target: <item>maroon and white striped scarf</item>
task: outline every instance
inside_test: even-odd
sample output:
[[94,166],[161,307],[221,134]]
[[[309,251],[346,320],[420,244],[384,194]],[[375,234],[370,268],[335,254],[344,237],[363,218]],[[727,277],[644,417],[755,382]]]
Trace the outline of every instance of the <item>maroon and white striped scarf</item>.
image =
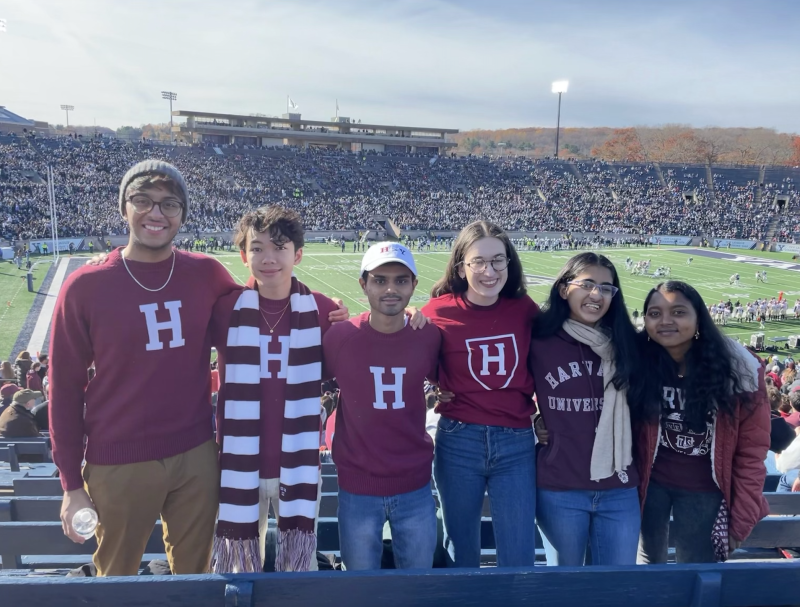
[[[260,444],[261,380],[260,376],[259,295],[257,290],[247,288],[239,297],[232,313],[227,340],[224,401],[218,404],[223,407],[220,468],[221,475],[219,517],[212,558],[212,568],[215,573],[258,572],[262,570],[259,546],[259,495],[260,449],[273,447]],[[308,571],[316,553],[315,522],[319,475],[320,389],[322,360],[321,333],[317,306],[311,291],[293,276],[290,297],[291,325],[283,427],[280,480],[279,531],[276,571]]]

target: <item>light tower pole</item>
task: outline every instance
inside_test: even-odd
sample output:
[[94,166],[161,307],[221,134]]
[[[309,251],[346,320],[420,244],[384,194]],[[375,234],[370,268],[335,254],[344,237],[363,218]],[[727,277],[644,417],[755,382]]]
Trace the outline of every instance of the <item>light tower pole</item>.
[[62,104],[60,108],[66,112],[66,126],[68,129],[69,125],[69,112],[74,110],[74,106]]
[[169,100],[170,108],[170,140],[173,141],[174,135],[172,129],[173,125],[172,106],[172,102],[177,99],[177,95],[175,92],[167,91],[161,91],[162,99]]
[[562,94],[567,92],[569,82],[565,80],[563,81],[557,81],[552,83],[552,92],[558,94],[558,104],[557,125],[555,149],[555,156],[557,159],[559,152],[559,144],[560,122],[560,114]]

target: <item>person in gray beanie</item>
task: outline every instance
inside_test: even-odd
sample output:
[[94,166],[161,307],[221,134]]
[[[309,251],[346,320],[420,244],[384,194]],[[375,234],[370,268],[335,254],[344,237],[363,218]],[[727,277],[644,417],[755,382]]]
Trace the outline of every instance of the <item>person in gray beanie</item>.
[[[64,282],[55,305],[50,344],[50,429],[54,456],[64,492],[61,514],[63,533],[78,544],[86,540],[74,530],[74,515],[83,508],[94,508],[99,519],[96,534],[98,544],[93,560],[99,575],[136,575],[156,518],[161,516],[170,568],[174,574],[203,574],[209,569],[218,505],[219,480],[218,451],[213,435],[209,385],[212,338],[208,333],[217,300],[240,288],[223,265],[212,257],[176,250],[171,244],[188,215],[189,199],[185,181],[174,165],[149,159],[130,168],[120,184],[119,208],[129,227],[128,245],[111,251],[103,262],[75,270]],[[96,375],[87,385],[87,369],[95,362]]]

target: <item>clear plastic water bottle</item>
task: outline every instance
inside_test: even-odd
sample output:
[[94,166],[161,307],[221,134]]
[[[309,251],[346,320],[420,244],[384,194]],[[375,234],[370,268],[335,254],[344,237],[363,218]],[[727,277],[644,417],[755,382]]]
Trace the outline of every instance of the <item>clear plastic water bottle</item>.
[[76,512],[72,520],[72,524],[73,528],[77,534],[86,539],[90,538],[93,536],[98,523],[98,517],[96,511],[91,508],[83,508],[77,512]]

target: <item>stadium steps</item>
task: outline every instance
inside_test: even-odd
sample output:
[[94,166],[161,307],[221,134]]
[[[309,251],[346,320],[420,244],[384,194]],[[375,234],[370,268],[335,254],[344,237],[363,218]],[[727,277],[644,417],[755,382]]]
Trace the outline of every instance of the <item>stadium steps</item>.
[[765,175],[766,169],[765,165],[761,165],[759,169],[758,181],[758,185],[755,194],[754,201],[757,206],[761,204],[763,191],[763,185],[765,181]]
[[579,183],[583,183],[585,181],[584,177],[576,163],[567,163],[568,167],[574,175]]
[[780,220],[780,216],[776,212],[771,218],[767,226],[765,239],[768,240],[772,239],[779,227]]
[[668,185],[663,174],[660,164],[656,163],[652,163],[657,176],[661,184],[664,189],[668,189]]
[[705,181],[706,181],[708,192],[709,197],[711,201],[716,200],[714,186],[712,169],[710,164],[705,165],[706,176]]
[[608,163],[607,167],[610,172],[614,177],[616,182],[619,184],[623,184],[623,181],[616,167],[613,163]]

